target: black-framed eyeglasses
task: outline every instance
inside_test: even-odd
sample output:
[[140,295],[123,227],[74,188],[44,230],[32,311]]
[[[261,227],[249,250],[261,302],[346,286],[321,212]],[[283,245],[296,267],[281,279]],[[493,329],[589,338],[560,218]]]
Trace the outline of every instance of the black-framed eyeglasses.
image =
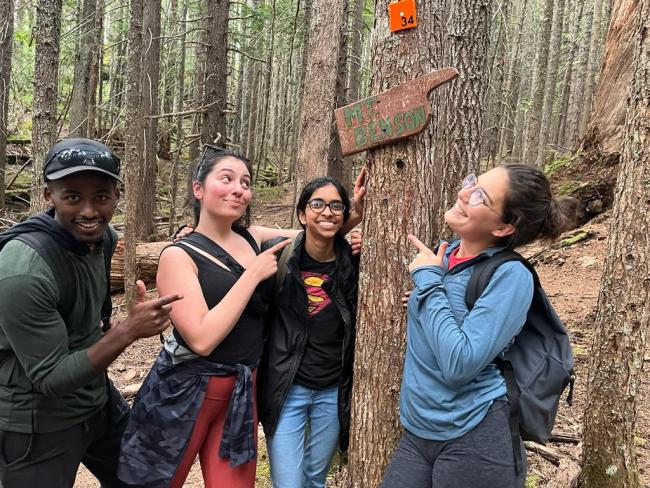
[[310,209],[319,214],[323,212],[328,206],[332,214],[337,215],[341,215],[346,208],[346,204],[341,201],[337,200],[327,203],[323,200],[319,198],[311,199],[307,203]]
[[478,180],[475,174],[468,174],[462,182],[461,185],[462,190],[474,188],[470,194],[468,202],[470,206],[477,206],[481,204],[485,206],[489,209],[498,214],[498,212],[494,209],[490,203],[491,200],[485,191],[481,187],[477,187]]
[[250,161],[243,156],[228,149],[218,146],[211,144],[206,143],[204,146],[202,155],[199,163],[196,170],[196,176],[197,178],[205,164],[209,163],[215,159],[220,156],[232,156],[243,160],[250,165]]

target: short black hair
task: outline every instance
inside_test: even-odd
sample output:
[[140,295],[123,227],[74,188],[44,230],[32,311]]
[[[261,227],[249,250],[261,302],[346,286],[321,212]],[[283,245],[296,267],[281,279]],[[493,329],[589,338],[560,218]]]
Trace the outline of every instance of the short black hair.
[[[299,218],[301,212],[305,213],[307,205],[313,194],[318,189],[330,185],[335,187],[345,207],[343,212],[344,222],[348,220],[350,213],[350,207],[348,194],[343,185],[337,180],[331,177],[327,176],[313,179],[304,186],[298,199],[296,206],[296,212]],[[300,224],[304,229],[305,227],[301,222]]]

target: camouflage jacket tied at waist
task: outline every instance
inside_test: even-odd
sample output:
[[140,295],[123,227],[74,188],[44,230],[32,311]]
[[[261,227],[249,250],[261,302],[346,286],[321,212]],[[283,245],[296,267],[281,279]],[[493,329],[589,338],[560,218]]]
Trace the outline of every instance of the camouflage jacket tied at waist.
[[251,368],[243,364],[229,365],[215,363],[200,357],[178,363],[170,353],[163,348],[137,395],[122,441],[118,472],[119,478],[126,483],[151,488],[168,486],[189,442],[197,415],[203,402],[209,377],[237,375],[225,420],[219,456],[230,461],[232,468],[256,459],[255,437],[256,433],[253,423],[253,410],[254,394]]

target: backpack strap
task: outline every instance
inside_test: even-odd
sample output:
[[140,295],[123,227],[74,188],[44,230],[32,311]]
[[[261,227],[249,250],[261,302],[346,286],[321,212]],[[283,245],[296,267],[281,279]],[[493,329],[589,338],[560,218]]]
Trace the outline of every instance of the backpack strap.
[[74,286],[70,264],[66,259],[61,247],[55,240],[51,234],[43,231],[35,231],[17,235],[15,239],[25,243],[36,251],[50,267],[56,282],[59,292],[59,300],[57,304],[57,309],[60,315],[65,319],[70,313],[73,307],[75,301]]
[[[506,262],[513,261],[522,262],[531,273],[533,277],[535,290],[540,286],[539,277],[530,262],[518,253],[511,250],[504,250],[481,260],[476,263],[466,289],[465,300],[468,310],[472,309],[478,299],[488,286],[489,282],[497,268]],[[517,384],[512,364],[506,359],[497,356],[494,361],[505,380],[509,405],[509,426],[516,470],[518,474],[523,465],[521,452],[522,448],[520,426],[520,408],[519,401],[520,391]]]
[[513,261],[521,262],[528,270],[532,274],[535,288],[541,286],[539,278],[532,264],[525,258],[515,251],[509,250],[505,250],[488,257],[485,257],[474,265],[472,273],[467,285],[465,295],[465,301],[468,311],[472,309],[478,299],[487,287],[497,268],[506,262]]

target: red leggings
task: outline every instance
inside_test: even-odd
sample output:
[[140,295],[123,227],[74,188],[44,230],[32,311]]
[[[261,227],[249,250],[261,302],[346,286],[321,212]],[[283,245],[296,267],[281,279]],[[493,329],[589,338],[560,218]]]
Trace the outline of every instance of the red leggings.
[[[223,431],[223,427],[228,405],[235,383],[235,376],[219,377],[214,376],[209,379],[206,394],[195,423],[192,435],[185,453],[178,466],[170,484],[170,488],[182,488],[197,454],[199,455],[205,488],[227,487],[232,488],[251,488],[255,486],[256,461],[249,462],[236,468],[230,468],[228,459],[223,459],[218,455]],[[255,427],[257,424],[257,408],[254,404],[253,414]],[[253,387],[256,391],[256,370],[253,370]],[[257,445],[257,432],[255,438]]]

